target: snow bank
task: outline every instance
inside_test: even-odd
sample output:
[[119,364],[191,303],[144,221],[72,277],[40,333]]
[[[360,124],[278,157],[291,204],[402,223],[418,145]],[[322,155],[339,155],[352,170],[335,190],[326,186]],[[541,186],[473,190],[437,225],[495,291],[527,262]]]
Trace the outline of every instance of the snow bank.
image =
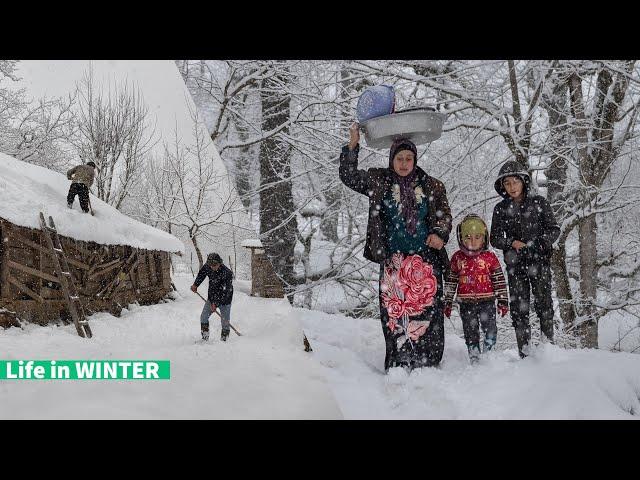
[[[362,299],[353,294],[351,290],[345,289],[343,285],[335,281],[328,279],[313,288],[312,295],[311,309],[322,311],[326,313],[335,313],[354,308],[360,305]],[[314,239],[312,249],[309,254],[309,264],[311,273],[315,275],[329,271],[331,267],[331,258],[338,260],[344,256],[344,246],[337,247],[335,243],[326,240]],[[373,271],[372,277],[377,279],[378,273],[372,263],[366,262],[364,268],[360,267],[363,265],[362,248],[353,260],[347,260],[342,269],[347,272],[358,270],[365,277]],[[295,247],[296,254],[304,255],[304,246],[297,240]],[[301,261],[297,266],[296,274],[304,276],[304,266]],[[377,289],[377,280],[371,284]],[[298,294],[297,300],[305,295]]]
[[[640,322],[637,317],[617,311],[609,313],[598,321],[598,339],[600,348],[617,351],[640,352]],[[630,306],[629,310],[636,314],[639,313]]]
[[93,241],[101,244],[114,245],[128,245],[138,248],[184,253],[184,244],[174,236],[137,221],[129,217],[92,195],[91,204],[96,216],[85,214],[81,211],[76,197],[73,209],[69,210],[66,205],[66,197],[69,189],[70,181],[63,175],[45,168],[23,162],[0,152],[0,217],[20,226],[31,228],[40,229],[39,212],[43,211],[46,220],[52,215],[58,231],[62,235],[84,241]]
[[[211,340],[207,343],[195,343],[200,337],[199,316],[204,302],[188,290],[194,277],[174,277],[180,297],[174,302],[142,307],[133,305],[118,318],[102,312],[89,317],[94,336],[91,340],[78,337],[73,326],[43,327],[27,324],[24,331],[13,327],[0,333],[0,349],[3,359],[134,360],[170,360],[171,379],[160,381],[32,381],[0,381],[0,418],[5,419],[341,419],[342,415],[319,365],[309,353],[304,352],[302,330],[286,300],[254,298],[242,293],[244,284],[235,289],[231,313],[232,324],[244,335],[240,338],[232,331],[226,344],[220,341],[220,320],[214,315],[211,319]],[[200,289],[206,291],[206,282]]]
[[492,352],[476,366],[470,366],[464,340],[456,335],[447,335],[444,356],[440,368],[426,368],[407,373],[401,368],[390,369],[388,376],[383,372],[384,342],[379,321],[374,319],[357,319],[300,309],[296,310],[314,350],[313,354],[322,364],[345,418],[355,419],[640,419],[640,355],[599,350],[565,350],[552,345],[542,345],[534,349],[530,357],[521,361],[515,349]]

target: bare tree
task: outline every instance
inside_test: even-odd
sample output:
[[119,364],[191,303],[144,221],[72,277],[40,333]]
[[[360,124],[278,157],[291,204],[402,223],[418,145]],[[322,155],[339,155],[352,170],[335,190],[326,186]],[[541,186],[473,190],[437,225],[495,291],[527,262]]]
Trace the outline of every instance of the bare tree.
[[[194,247],[200,267],[205,263],[201,246],[202,239],[221,245],[231,238],[227,246],[233,247],[235,242],[251,236],[251,230],[237,216],[245,211],[229,177],[220,166],[211,149],[204,127],[196,111],[191,111],[193,126],[193,142],[185,145],[178,136],[176,129],[172,143],[165,142],[163,154],[152,159],[145,170],[145,188],[139,198],[144,206],[140,215],[148,222],[177,235],[186,235]],[[246,236],[237,232],[246,231]]]
[[[291,170],[291,147],[280,134],[268,137],[260,143],[260,236],[265,250],[278,274],[287,285],[294,284],[293,264],[297,225],[296,217],[290,215],[295,209],[292,193]],[[271,76],[263,80],[261,87],[262,113],[262,130],[267,132],[278,130],[285,136],[289,131],[291,98],[288,92],[287,85],[289,70],[277,64]]]
[[[580,208],[577,218],[579,242],[580,268],[580,297],[579,310],[580,320],[577,330],[585,347],[598,348],[598,320],[607,310],[598,311],[597,306],[598,274],[600,267],[598,263],[597,238],[598,227],[597,216],[602,206],[602,188],[620,151],[628,140],[635,124],[637,116],[638,102],[632,102],[630,109],[632,114],[626,122],[625,128],[616,136],[614,132],[616,125],[623,120],[620,114],[624,106],[625,97],[636,61],[627,61],[612,65],[605,63],[595,66],[576,65],[569,74],[567,80],[570,93],[571,111],[575,124],[575,133],[579,174],[579,185],[576,202]],[[594,82],[592,114],[588,118],[586,112],[586,101],[583,91],[583,83]]]
[[[44,98],[34,101],[28,99],[24,89],[0,88],[0,150],[23,161],[43,166],[58,171],[68,168],[72,155],[68,139],[74,132],[75,126],[73,110],[75,99],[74,95],[70,95],[65,98]],[[19,61],[0,60],[0,85],[3,81],[16,82],[20,80],[15,73]]]
[[79,101],[77,151],[83,161],[94,161],[97,167],[96,184],[97,197],[119,209],[139,178],[141,169],[147,156],[155,144],[155,126],[151,126],[149,111],[139,90],[135,87],[125,83],[119,84],[113,89],[109,86],[106,90],[101,86],[96,86],[91,68],[77,85]]

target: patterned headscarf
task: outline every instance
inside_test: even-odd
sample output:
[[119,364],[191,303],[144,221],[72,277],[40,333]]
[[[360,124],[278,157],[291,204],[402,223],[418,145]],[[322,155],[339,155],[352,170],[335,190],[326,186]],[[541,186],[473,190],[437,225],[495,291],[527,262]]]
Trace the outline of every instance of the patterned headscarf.
[[[405,138],[400,138],[395,140],[390,148],[389,167],[392,173],[394,181],[400,185],[400,202],[402,206],[402,212],[408,234],[409,232],[412,236],[416,232],[417,218],[417,213],[418,209],[413,184],[417,176],[417,149],[414,143]],[[403,177],[397,174],[393,167],[393,161],[396,154],[403,150],[408,150],[414,153],[414,163],[413,170],[407,176]]]

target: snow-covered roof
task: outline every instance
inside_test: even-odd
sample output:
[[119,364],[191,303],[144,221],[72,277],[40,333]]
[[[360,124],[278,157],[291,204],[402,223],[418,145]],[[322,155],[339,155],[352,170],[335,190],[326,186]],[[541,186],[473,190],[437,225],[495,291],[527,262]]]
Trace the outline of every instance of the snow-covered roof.
[[0,217],[18,226],[40,229],[39,212],[42,211],[47,219],[52,216],[59,234],[68,237],[83,241],[90,241],[107,245],[127,245],[138,248],[171,252],[184,252],[184,245],[180,240],[168,233],[142,223],[121,213],[116,209],[92,195],[91,203],[95,216],[83,213],[80,209],[77,197],[72,210],[67,208],[66,198],[71,183],[64,175],[45,168],[18,160],[0,152]]
[[241,243],[242,247],[253,248],[262,248],[262,244],[260,240],[258,239],[247,239],[249,240],[245,240]]

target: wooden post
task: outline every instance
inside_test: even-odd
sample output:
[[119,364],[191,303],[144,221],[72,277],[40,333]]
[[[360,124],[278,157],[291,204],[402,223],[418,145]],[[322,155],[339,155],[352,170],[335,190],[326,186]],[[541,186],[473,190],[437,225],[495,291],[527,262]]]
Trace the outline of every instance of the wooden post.
[[7,287],[8,283],[7,282],[8,273],[5,260],[6,244],[5,238],[8,238],[8,231],[10,227],[6,224],[0,219],[0,298],[8,297],[7,292],[8,288]]

